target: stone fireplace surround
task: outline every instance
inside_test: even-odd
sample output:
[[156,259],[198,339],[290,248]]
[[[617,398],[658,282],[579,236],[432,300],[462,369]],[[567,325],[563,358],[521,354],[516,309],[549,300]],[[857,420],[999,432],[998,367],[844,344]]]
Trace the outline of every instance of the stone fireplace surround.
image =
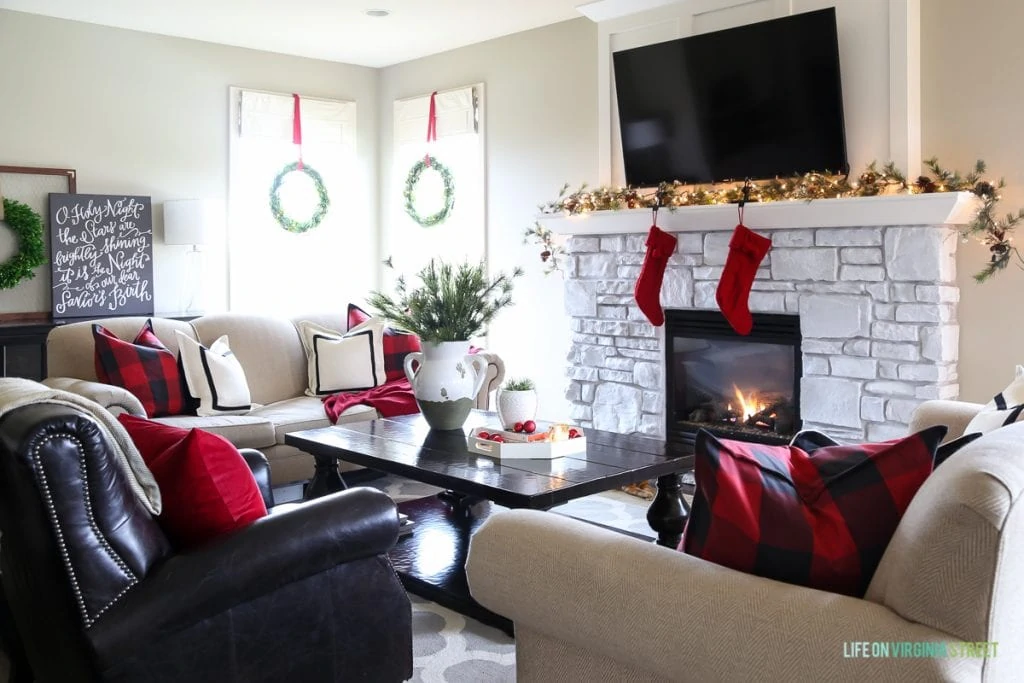
[[[905,435],[912,412],[923,400],[957,398],[958,310],[959,290],[955,283],[955,255],[959,237],[955,224],[964,222],[964,208],[935,224],[916,224],[903,206],[898,225],[851,225],[832,227],[759,228],[749,207],[746,225],[772,239],[772,248],[758,271],[749,300],[752,312],[799,313],[802,337],[801,411],[805,428],[819,429],[842,441],[883,440]],[[571,416],[585,427],[665,437],[665,330],[651,326],[636,305],[632,291],[644,257],[649,212],[630,211],[632,222],[619,234],[605,222],[598,235],[585,233],[589,226],[572,216],[547,222],[557,231],[574,233],[567,241],[566,310],[571,319],[572,340],[567,373],[570,381],[566,396],[572,403]],[[666,270],[661,299],[665,308],[716,309],[715,291],[726,260],[735,210],[728,207],[695,207],[720,210],[715,220],[687,220],[686,209],[679,210],[665,229],[676,234],[679,242]],[[810,219],[828,225],[856,221],[857,212],[840,217]],[[817,217],[828,203],[850,200],[820,200],[814,210]],[[777,212],[769,224],[786,223],[785,214]],[[867,217],[866,223],[887,220],[880,215]],[[861,202],[903,198],[869,198]]]

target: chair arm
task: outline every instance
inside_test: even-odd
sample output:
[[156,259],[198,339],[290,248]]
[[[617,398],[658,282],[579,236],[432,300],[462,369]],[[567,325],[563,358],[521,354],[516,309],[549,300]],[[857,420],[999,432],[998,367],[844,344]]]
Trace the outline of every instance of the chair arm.
[[498,354],[480,349],[475,355],[481,356],[487,360],[488,364],[486,371],[487,375],[483,384],[476,397],[474,407],[483,410],[490,410],[490,395],[501,386],[505,376],[505,366],[503,361]]
[[[488,608],[513,620],[517,626],[592,657],[607,657],[645,679],[704,681],[789,681],[798,670],[800,681],[890,680],[910,672],[922,680],[950,680],[950,673],[962,674],[964,665],[980,672],[981,660],[927,659],[845,659],[843,643],[855,641],[955,641],[943,632],[909,622],[875,603],[744,574],[668,549],[551,513],[517,510],[492,515],[472,538],[466,569],[472,596]],[[545,662],[551,672],[566,669]]]
[[243,448],[239,450],[255,479],[265,505],[269,511],[275,504],[273,490],[271,484],[271,475],[269,463],[266,456],[260,451],[252,448]]
[[89,629],[88,636],[101,660],[116,661],[145,642],[152,642],[273,591],[345,563],[384,554],[397,542],[399,524],[396,506],[386,494],[371,488],[354,488],[308,502],[287,513],[264,517],[244,530],[195,551],[175,555],[134,586]]
[[963,435],[968,424],[984,406],[980,404],[967,402],[946,400],[929,400],[919,405],[912,414],[909,431],[912,434],[935,425],[944,425],[949,428],[944,441],[950,441]]
[[140,417],[148,417],[142,404],[138,398],[124,388],[113,385],[68,377],[51,377],[44,379],[41,383],[51,388],[71,392],[92,400],[116,415],[122,411]]

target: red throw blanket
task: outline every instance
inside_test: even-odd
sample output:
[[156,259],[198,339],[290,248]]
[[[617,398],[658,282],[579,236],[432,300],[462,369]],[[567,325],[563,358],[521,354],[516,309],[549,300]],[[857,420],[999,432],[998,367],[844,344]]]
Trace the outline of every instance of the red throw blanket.
[[332,424],[336,424],[341,413],[354,405],[363,404],[371,406],[379,411],[382,417],[391,417],[419,412],[408,378],[387,382],[380,386],[367,390],[352,392],[345,392],[329,395],[323,399],[325,411]]

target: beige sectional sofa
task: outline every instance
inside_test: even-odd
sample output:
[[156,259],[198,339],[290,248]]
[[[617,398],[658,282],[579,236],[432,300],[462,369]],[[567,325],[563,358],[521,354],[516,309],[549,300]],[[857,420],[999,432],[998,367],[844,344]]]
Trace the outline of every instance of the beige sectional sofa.
[[[321,399],[304,395],[307,384],[307,360],[296,326],[297,321],[307,320],[333,329],[345,323],[345,313],[298,316],[292,319],[269,316],[227,313],[202,316],[189,322],[153,317],[154,332],[173,353],[177,354],[176,329],[208,346],[221,335],[227,335],[232,350],[244,369],[253,402],[261,406],[244,415],[216,416],[181,416],[157,418],[159,422],[187,428],[198,427],[224,436],[237,446],[259,449],[268,457],[274,486],[306,480],[313,474],[312,456],[284,443],[284,435],[289,432],[329,425]],[[98,382],[95,370],[92,324],[99,323],[122,339],[132,340],[148,317],[120,317],[73,323],[55,327],[47,337],[47,385],[72,391],[86,396],[113,410],[145,415],[141,403],[125,390]],[[488,360],[488,375],[476,401],[476,408],[488,409],[490,392],[497,389],[504,377],[504,364],[495,354],[482,353]],[[370,419],[378,415],[373,407],[360,405],[347,409],[338,422]]]
[[[672,550],[552,513],[516,509],[492,515],[472,538],[466,574],[474,598],[515,623],[517,679],[520,683],[612,681],[758,681],[763,683],[801,681],[1024,681],[1024,592],[1020,588],[1024,557],[1024,421],[995,430],[964,447],[935,470],[914,497],[887,548],[863,599],[792,585],[739,572]],[[910,426],[911,433],[938,424],[949,426],[948,440],[960,435],[981,404],[930,400],[916,410]],[[927,643],[941,656],[895,656],[897,643]],[[962,643],[999,645],[963,648]]]

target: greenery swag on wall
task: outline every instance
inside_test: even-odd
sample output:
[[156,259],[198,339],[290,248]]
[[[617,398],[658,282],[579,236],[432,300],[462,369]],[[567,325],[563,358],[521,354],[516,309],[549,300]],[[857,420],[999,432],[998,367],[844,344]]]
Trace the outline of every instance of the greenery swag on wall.
[[34,270],[46,262],[42,219],[39,214],[25,204],[7,199],[3,199],[4,221],[17,238],[18,251],[0,266],[0,289],[11,289],[18,285],[22,280],[34,278]]
[[[316,227],[321,223],[329,208],[330,204],[329,196],[321,175],[307,164],[300,166],[300,162],[292,162],[284,167],[275,177],[270,192],[270,208],[274,218],[282,228],[293,233],[303,233]],[[307,221],[301,222],[287,216],[281,206],[280,197],[280,188],[284,178],[292,172],[303,172],[313,180],[319,200],[315,211]]]
[[[935,157],[924,161],[931,175],[922,175],[910,183],[891,161],[879,169],[874,161],[856,178],[813,172],[790,178],[779,178],[753,183],[749,200],[763,202],[860,197],[900,194],[917,194],[966,191],[975,194],[982,202],[977,214],[961,233],[964,240],[973,237],[990,249],[989,262],[973,277],[978,283],[984,282],[1003,269],[1015,258],[1024,268],[1024,257],[1012,243],[1012,232],[1024,218],[1024,209],[999,219],[996,214],[996,207],[1001,197],[999,193],[1006,185],[1002,178],[996,184],[984,179],[985,163],[979,160],[971,172],[964,174],[941,167]],[[586,184],[568,195],[569,184],[564,185],[557,198],[539,207],[543,214],[559,213],[578,214],[593,211],[644,208],[653,208],[656,204],[673,209],[677,207],[734,203],[742,197],[742,185],[716,186],[687,186],[677,182],[661,184],[656,190],[645,193],[630,187],[603,187],[588,191]],[[566,251],[556,242],[552,232],[538,223],[525,232],[524,242],[532,242],[542,247],[540,256],[548,273],[561,270]]]

